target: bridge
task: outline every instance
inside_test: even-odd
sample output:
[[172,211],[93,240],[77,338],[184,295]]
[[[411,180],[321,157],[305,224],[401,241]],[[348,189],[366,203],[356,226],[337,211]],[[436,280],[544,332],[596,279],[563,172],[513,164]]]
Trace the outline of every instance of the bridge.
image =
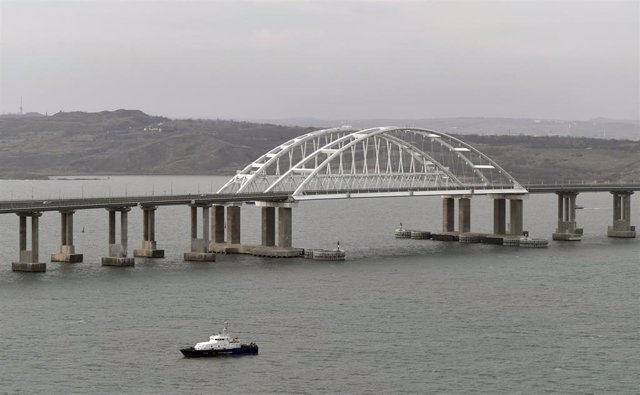
[[218,193],[275,192],[287,192],[296,201],[320,199],[434,195],[495,194],[527,194],[526,190],[493,160],[462,140],[439,132],[416,128],[381,127],[359,130],[348,127],[339,127],[315,131],[288,141],[269,151],[240,171],[220,189]]
[[[530,193],[554,193],[558,195],[558,226],[553,234],[554,240],[580,240],[582,229],[578,228],[575,221],[576,197],[580,192],[611,192],[613,196],[613,224],[607,229],[608,237],[635,238],[635,229],[630,220],[631,195],[640,189],[640,185],[595,184],[545,185],[522,185],[493,160],[472,146],[455,137],[432,130],[408,127],[380,127],[359,130],[346,126],[315,131],[292,139],[272,149],[238,172],[216,194],[117,197],[77,199],[0,201],[0,213],[16,213],[19,217],[19,261],[12,264],[13,271],[46,271],[46,264],[39,262],[38,241],[38,219],[43,212],[58,211],[61,215],[61,250],[50,257],[53,262],[82,262],[82,254],[76,253],[73,241],[73,214],[77,210],[106,208],[109,216],[109,255],[102,258],[102,264],[108,266],[132,266],[135,259],[128,256],[127,214],[134,206],[143,210],[143,236],[142,247],[133,251],[135,257],[160,258],[165,251],[157,248],[155,237],[155,212],[159,206],[184,205],[191,207],[191,250],[184,254],[184,260],[214,261],[216,253],[248,253],[267,256],[300,256],[301,250],[292,247],[292,209],[305,200],[424,196],[441,196],[443,204],[443,233],[470,233],[471,197],[485,195],[494,200],[493,234],[519,238],[523,231],[523,198]],[[261,208],[262,230],[261,246],[250,246],[240,243],[240,208],[247,201]],[[31,249],[27,249],[27,218],[31,219]],[[120,217],[120,242],[116,243],[116,212]],[[202,232],[198,232],[198,210],[202,211]],[[456,201],[458,209],[458,230],[454,230]],[[509,201],[509,228],[505,225]],[[278,216],[276,244],[276,208]]]

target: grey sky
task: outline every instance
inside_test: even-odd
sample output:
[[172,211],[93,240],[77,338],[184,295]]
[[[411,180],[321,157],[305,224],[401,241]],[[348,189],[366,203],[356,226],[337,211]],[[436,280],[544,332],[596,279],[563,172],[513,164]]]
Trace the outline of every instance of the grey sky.
[[1,113],[17,112],[23,95],[25,111],[47,112],[128,108],[171,117],[216,117],[241,119],[307,117],[334,119],[391,118],[421,118],[459,116],[486,116],[564,119],[588,119],[600,116],[621,119],[640,119],[640,3],[636,1],[473,2],[271,1],[137,1],[34,2],[1,0],[1,52],[0,109]]

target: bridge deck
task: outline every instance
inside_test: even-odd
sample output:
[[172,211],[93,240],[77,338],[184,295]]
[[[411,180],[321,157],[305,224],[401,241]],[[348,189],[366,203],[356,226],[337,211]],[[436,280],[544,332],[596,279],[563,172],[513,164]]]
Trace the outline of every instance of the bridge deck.
[[[292,201],[289,193],[256,193],[234,194],[215,194],[141,196],[61,199],[0,201],[0,214],[10,213],[73,210],[127,207],[134,207],[139,205],[160,206],[198,204],[221,204],[237,202],[254,201],[281,202]],[[625,192],[640,191],[640,184],[558,184],[548,185],[533,184],[524,186],[528,193],[535,194],[565,192]],[[354,197],[365,197],[356,195],[362,193],[375,197],[377,192],[383,196],[411,196],[412,189],[401,191],[390,189],[385,191],[355,190],[350,191],[342,190],[335,190],[336,196],[350,193]],[[470,190],[459,188],[448,191],[426,188],[418,188],[414,191],[432,195],[437,192],[443,195],[465,192],[478,195],[496,193],[496,191],[479,189]],[[313,199],[314,191],[308,191],[309,198]],[[393,192],[405,192],[397,195],[393,195]],[[416,192],[416,196],[421,194]]]
[[257,200],[273,202],[281,202],[289,200],[289,195],[281,193],[266,193],[258,194],[253,193],[249,194],[218,194],[143,196],[91,198],[60,199],[40,200],[0,201],[0,214],[7,213],[72,210],[105,208],[132,207],[140,205],[157,206],[200,204],[219,204]]
[[532,194],[566,192],[617,192],[640,191],[640,184],[528,184],[522,186],[527,189],[530,194]]

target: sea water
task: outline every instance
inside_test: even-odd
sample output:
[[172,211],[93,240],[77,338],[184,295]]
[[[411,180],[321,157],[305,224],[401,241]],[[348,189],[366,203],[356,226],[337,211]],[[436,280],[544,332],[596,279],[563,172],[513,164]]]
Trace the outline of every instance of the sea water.
[[[577,223],[585,230],[582,242],[550,242],[548,249],[529,249],[425,240],[395,239],[392,231],[402,222],[407,229],[439,231],[443,224],[440,197],[387,198],[302,202],[293,210],[293,245],[305,248],[334,248],[338,241],[348,254],[345,262],[321,262],[299,258],[271,259],[240,255],[218,255],[216,263],[184,263],[182,255],[190,246],[189,208],[183,206],[160,207],[156,214],[156,241],[167,256],[163,259],[138,259],[132,268],[101,267],[100,258],[108,253],[107,212],[101,209],[77,211],[74,217],[74,244],[85,260],[77,264],[51,263],[47,257],[59,248],[60,214],[48,211],[40,219],[40,260],[47,263],[47,273],[13,273],[10,265],[18,256],[18,217],[12,214],[0,215],[0,393],[193,394],[230,393],[637,393],[640,386],[640,288],[640,239],[607,239],[606,228],[612,221],[612,199],[609,193],[587,193],[578,195]],[[101,177],[93,179],[0,180],[0,200],[215,192],[225,181],[225,177]],[[260,355],[184,360],[178,348],[202,341],[221,329],[226,319],[231,333],[260,345]],[[557,217],[556,195],[531,195],[524,203],[524,227],[534,237],[550,238]],[[472,199],[472,231],[492,230],[492,201],[478,195]],[[254,206],[242,207],[242,242],[260,242],[260,210]],[[129,214],[129,251],[142,244],[142,212],[135,207]],[[640,226],[638,196],[632,196],[632,221]]]

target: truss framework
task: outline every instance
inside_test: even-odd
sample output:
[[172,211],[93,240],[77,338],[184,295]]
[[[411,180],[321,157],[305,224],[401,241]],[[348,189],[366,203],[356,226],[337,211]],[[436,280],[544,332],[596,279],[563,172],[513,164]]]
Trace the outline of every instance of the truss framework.
[[282,192],[291,193],[292,199],[298,200],[358,197],[415,195],[478,194],[522,194],[527,192],[516,180],[491,159],[470,145],[450,135],[426,129],[403,127],[382,127],[359,130],[346,126],[315,131],[292,139],[274,148],[241,170],[220,189],[218,193],[257,193]]

